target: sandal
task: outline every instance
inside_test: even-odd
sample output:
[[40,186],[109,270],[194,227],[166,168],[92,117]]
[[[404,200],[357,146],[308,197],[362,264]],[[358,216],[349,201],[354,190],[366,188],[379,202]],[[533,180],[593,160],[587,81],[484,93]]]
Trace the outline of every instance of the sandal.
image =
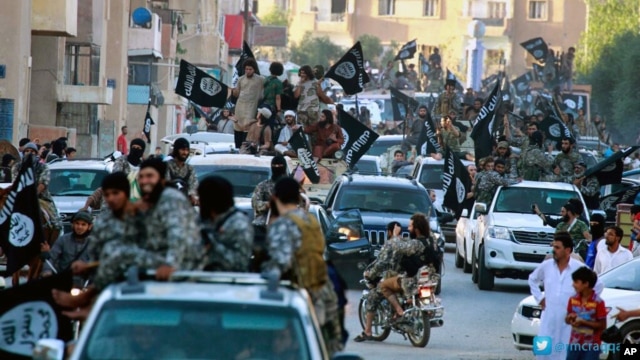
[[354,338],[355,343],[356,342],[373,341],[373,336],[367,334],[363,332],[361,334]]

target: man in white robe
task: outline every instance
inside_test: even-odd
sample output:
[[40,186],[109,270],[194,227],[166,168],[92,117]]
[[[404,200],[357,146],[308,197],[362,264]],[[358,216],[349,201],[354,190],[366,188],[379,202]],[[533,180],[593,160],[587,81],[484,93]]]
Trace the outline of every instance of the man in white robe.
[[[549,336],[553,343],[546,345],[551,347],[551,354],[536,356],[540,360],[565,360],[567,355],[566,347],[569,342],[571,330],[571,326],[565,323],[566,310],[569,298],[576,293],[573,287],[572,272],[586,265],[571,256],[573,249],[573,241],[568,232],[560,231],[554,234],[553,249],[553,259],[548,259],[542,262],[530,275],[528,280],[531,293],[543,309],[540,321],[538,336]],[[598,281],[594,289],[598,295],[602,292],[603,284]],[[540,285],[543,285],[545,292],[541,292]],[[557,348],[556,344],[564,344]],[[537,345],[533,343],[534,349]]]

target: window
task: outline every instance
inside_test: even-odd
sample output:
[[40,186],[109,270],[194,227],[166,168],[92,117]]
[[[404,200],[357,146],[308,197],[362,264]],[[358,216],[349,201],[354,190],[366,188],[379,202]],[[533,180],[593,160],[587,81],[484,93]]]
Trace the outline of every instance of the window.
[[379,6],[378,15],[394,15],[395,13],[395,0],[379,0]]
[[533,20],[543,20],[547,19],[548,14],[547,13],[548,4],[546,0],[530,0],[528,10],[528,19]]
[[439,0],[425,0],[424,11],[423,16],[428,17],[437,17],[439,14]]
[[506,4],[505,2],[493,1],[489,1],[488,4],[488,12],[487,17],[490,18],[498,19],[502,19],[506,17]]
[[88,44],[67,44],[65,56],[65,84],[70,85],[86,85],[97,86],[99,83],[99,79],[100,47]]

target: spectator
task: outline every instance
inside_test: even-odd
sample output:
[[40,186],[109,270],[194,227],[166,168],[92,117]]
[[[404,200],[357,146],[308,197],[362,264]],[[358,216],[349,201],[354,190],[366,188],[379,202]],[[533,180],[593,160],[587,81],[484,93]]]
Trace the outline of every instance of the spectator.
[[77,152],[75,148],[71,147],[67,147],[65,150],[65,152],[67,160],[73,160],[76,156]]
[[405,158],[405,153],[401,150],[396,150],[394,153],[394,159],[392,162],[392,172],[394,175],[397,171],[397,170],[404,166],[413,164],[412,159],[411,157],[408,162]]
[[605,231],[605,240],[606,248],[601,247],[598,250],[595,261],[594,271],[599,275],[613,268],[633,259],[632,253],[627,249],[619,245],[624,233],[620,227],[612,226]]
[[122,155],[127,155],[128,153],[128,142],[126,136],[128,132],[128,130],[127,126],[122,126],[121,129],[121,134],[118,136],[117,141],[117,146],[116,150],[122,153]]
[[263,96],[264,80],[261,76],[255,73],[259,71],[257,63],[254,58],[248,58],[243,64],[245,74],[239,78],[236,88],[232,90],[233,96],[237,97],[236,110],[235,108],[236,121],[234,125],[234,134],[236,147],[240,148],[242,144],[247,139],[250,123],[256,119],[256,112],[260,98]]

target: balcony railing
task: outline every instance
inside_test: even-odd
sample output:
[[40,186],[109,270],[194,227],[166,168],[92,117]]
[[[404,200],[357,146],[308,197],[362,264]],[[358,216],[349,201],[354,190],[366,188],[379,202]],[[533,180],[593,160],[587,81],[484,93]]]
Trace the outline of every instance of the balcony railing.
[[158,58],[162,58],[162,23],[161,19],[157,14],[153,14],[151,23],[149,28],[141,27],[130,27],[129,30],[128,55],[133,56],[152,55]]

